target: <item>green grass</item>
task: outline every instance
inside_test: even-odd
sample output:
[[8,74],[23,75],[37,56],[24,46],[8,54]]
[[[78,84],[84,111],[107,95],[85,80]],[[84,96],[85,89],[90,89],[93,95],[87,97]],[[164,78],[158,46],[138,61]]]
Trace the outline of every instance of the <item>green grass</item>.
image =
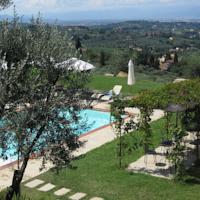
[[156,82],[152,80],[144,79],[144,76],[142,79],[136,80],[136,84],[133,86],[128,86],[127,83],[127,78],[113,77],[109,77],[101,75],[94,75],[89,84],[88,83],[88,87],[94,90],[104,91],[108,91],[112,89],[114,85],[121,85],[123,86],[122,90],[122,94],[125,95],[135,95],[144,90],[155,89],[161,88],[164,84],[159,82]]
[[[130,173],[123,169],[118,169],[116,154],[116,141],[114,141],[88,153],[83,157],[73,161],[74,169],[63,169],[58,175],[50,171],[38,177],[46,182],[49,182],[57,186],[53,191],[46,193],[39,192],[35,189],[28,189],[23,186],[23,194],[25,194],[33,200],[44,200],[67,199],[67,197],[57,198],[53,195],[53,192],[61,187],[72,188],[72,193],[79,192],[84,192],[88,194],[87,198],[84,199],[88,200],[94,196],[99,196],[105,198],[105,200],[197,200],[200,196],[200,185],[196,184],[186,184],[176,183],[173,181],[154,177],[147,175]],[[164,119],[159,120],[159,121],[152,123],[153,133],[153,143],[154,147],[158,145],[162,137],[163,132],[162,131],[165,123]],[[143,153],[142,147],[129,154],[126,154],[123,161],[124,165],[126,165],[138,159]],[[135,131],[134,136],[128,135],[125,138],[130,144],[140,137],[140,133]]]

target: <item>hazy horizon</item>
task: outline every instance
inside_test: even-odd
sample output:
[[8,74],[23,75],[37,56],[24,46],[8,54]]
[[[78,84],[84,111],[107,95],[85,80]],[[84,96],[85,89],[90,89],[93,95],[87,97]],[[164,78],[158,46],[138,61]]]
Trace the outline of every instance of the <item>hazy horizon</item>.
[[[69,21],[99,20],[172,20],[195,19],[200,19],[200,0],[192,0],[188,1],[182,0],[72,0],[18,0],[14,0],[14,3],[16,6],[17,13],[21,16],[22,15],[29,17],[33,15],[37,15],[39,11],[45,19],[55,19]],[[0,15],[13,15],[13,6],[1,12],[0,11]]]

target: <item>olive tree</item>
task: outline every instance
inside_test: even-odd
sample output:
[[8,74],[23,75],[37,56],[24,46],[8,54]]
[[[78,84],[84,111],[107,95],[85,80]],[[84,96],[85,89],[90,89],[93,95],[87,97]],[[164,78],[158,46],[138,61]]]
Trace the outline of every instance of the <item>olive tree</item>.
[[[0,101],[1,109],[0,146],[1,156],[5,159],[11,156],[21,161],[18,165],[18,169],[14,173],[12,184],[9,188],[6,196],[6,200],[12,199],[14,195],[20,195],[20,185],[30,158],[34,154],[43,157],[43,168],[49,159],[54,165],[55,169],[59,170],[64,166],[68,166],[73,158],[73,151],[81,145],[77,135],[80,129],[86,128],[84,120],[80,121],[79,111],[83,106],[81,102],[82,96],[82,91],[89,75],[70,70],[67,64],[61,67],[56,64],[68,59],[71,55],[71,44],[66,35],[58,30],[56,26],[52,27],[42,23],[40,19],[33,20],[29,27],[22,27],[18,22],[16,16],[12,23],[5,22],[1,28],[0,36],[1,40],[0,44],[1,52],[0,81],[0,86],[2,93]],[[61,79],[65,79],[65,86],[59,84]]]
[[0,0],[0,10],[4,9],[11,5],[13,2],[12,0]]

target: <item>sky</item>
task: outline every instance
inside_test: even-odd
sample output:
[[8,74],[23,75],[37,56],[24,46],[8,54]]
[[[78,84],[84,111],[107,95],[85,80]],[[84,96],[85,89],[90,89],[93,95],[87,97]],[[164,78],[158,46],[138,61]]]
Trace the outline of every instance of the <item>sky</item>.
[[[37,15],[39,11],[44,18],[66,20],[86,20],[109,19],[114,19],[118,20],[129,19],[159,19],[163,20],[168,19],[200,19],[200,0],[13,0],[16,7],[17,12],[21,17],[21,15],[28,16]],[[0,12],[0,14],[12,15],[13,11],[13,7],[12,7]]]

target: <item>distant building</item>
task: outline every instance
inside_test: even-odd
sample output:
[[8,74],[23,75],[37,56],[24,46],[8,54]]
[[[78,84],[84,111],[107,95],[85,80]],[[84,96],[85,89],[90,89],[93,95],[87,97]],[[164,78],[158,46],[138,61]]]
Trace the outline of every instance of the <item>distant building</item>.
[[160,67],[159,65],[160,70],[165,71],[169,70],[170,68],[174,63],[174,61],[172,60],[168,60],[164,63],[160,63]]
[[159,62],[160,64],[165,63],[166,59],[166,55],[163,55],[160,59],[159,57]]
[[173,61],[175,57],[175,53],[170,53],[170,56]]
[[166,55],[161,56],[163,57],[158,58],[159,60],[159,66],[160,70],[165,71],[169,70],[169,68],[173,65],[175,61],[174,62],[175,57],[175,53],[170,53],[170,59],[167,60]]
[[174,53],[179,51],[183,51],[184,50],[178,47],[174,48],[169,50],[170,53]]
[[130,45],[129,48],[131,50],[137,51],[138,52],[142,52],[143,50],[143,49],[139,47],[135,47]]

